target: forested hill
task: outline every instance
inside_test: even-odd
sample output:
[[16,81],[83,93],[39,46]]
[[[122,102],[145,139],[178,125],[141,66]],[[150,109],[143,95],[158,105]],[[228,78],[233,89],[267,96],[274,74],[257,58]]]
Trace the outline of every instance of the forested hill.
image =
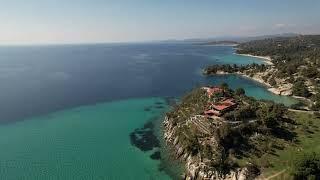
[[293,95],[307,97],[313,99],[313,108],[320,110],[320,35],[300,35],[295,37],[291,37],[271,38],[263,40],[257,40],[243,43],[238,46],[237,53],[242,54],[249,54],[261,56],[270,56],[274,64],[273,69],[272,77],[278,80],[284,80],[281,82],[292,84]]
[[261,40],[252,41],[245,43],[240,44],[238,47],[237,53],[244,54],[250,54],[264,56],[271,56],[275,65],[275,67],[279,70],[278,75],[279,77],[283,77],[291,75],[297,73],[299,76],[307,78],[320,78],[320,35],[301,35],[294,37],[288,37],[276,38]]
[[278,55],[289,54],[306,53],[310,51],[318,50],[318,54],[319,53],[320,43],[320,35],[298,35],[300,36],[290,37],[282,37],[270,38],[262,40],[256,40],[243,43],[240,44],[238,52],[241,53],[253,53],[257,55],[274,55],[274,56]]
[[239,43],[235,41],[207,41],[209,42],[196,43],[199,45],[238,45]]

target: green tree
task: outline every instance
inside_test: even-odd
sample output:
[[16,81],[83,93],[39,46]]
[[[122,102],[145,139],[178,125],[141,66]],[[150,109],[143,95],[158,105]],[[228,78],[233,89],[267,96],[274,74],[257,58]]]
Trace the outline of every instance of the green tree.
[[305,69],[302,71],[302,73],[305,77],[312,78],[317,77],[319,73],[317,69],[317,67],[309,67]]
[[245,95],[245,90],[242,88],[238,88],[235,90],[235,94],[239,96]]
[[273,86],[277,85],[277,84],[274,77],[272,77],[269,81],[270,85]]
[[231,128],[229,124],[225,123],[223,123],[217,130],[219,133],[219,138],[223,140],[231,134]]
[[309,97],[310,95],[310,93],[307,87],[302,80],[300,80],[296,82],[293,85],[293,95],[305,97]]
[[229,89],[229,87],[227,83],[222,83],[220,86],[222,89],[227,90]]
[[294,163],[293,174],[295,179],[300,180],[316,180],[320,179],[320,158],[319,154],[317,154],[313,152],[313,153],[304,154],[296,159]]
[[198,136],[193,133],[189,133],[190,137],[188,138],[187,139],[185,143],[186,143],[186,147],[187,151],[191,152],[192,155],[196,155],[199,151],[201,147],[201,145],[200,145],[198,140]]
[[286,113],[287,109],[283,104],[278,104],[270,102],[266,103],[264,103],[256,112],[257,117],[263,122],[265,126],[271,128],[277,126],[282,119],[283,115]]
[[218,151],[220,152],[218,153],[217,153],[215,158],[210,161],[210,166],[215,170],[218,172],[218,176],[221,178],[224,178],[225,176],[230,170],[234,165],[230,159],[228,158],[227,154],[224,149],[223,147],[220,147]]

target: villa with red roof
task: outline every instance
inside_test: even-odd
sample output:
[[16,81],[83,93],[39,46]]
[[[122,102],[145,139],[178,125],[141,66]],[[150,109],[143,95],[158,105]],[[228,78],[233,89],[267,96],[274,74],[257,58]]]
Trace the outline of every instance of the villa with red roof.
[[233,109],[237,106],[237,103],[234,102],[234,99],[233,99],[229,98],[231,99],[226,99],[216,103],[209,103],[208,110],[207,109],[204,113],[205,115],[210,117],[212,116],[216,116],[220,117],[221,116],[225,113]]

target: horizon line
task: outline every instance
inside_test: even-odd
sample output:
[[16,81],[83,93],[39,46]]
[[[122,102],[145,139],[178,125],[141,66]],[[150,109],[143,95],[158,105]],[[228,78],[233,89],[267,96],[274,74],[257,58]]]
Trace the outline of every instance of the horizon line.
[[[213,37],[201,38],[192,37],[194,38],[173,39],[168,39],[137,41],[114,41],[106,42],[108,41],[102,42],[60,42],[62,43],[56,42],[41,43],[43,42],[36,43],[1,43],[0,41],[0,47],[4,47],[4,46],[8,47],[17,46],[61,46],[66,45],[64,46],[73,45],[91,45],[112,44],[134,44],[155,43],[165,43],[174,42],[178,43],[178,42],[182,43],[188,41],[196,40],[199,41],[212,40],[220,38],[222,39],[216,41],[224,41],[223,37],[224,38],[250,38],[268,36],[277,36],[281,37],[281,35],[291,34],[299,36],[300,35],[320,35],[320,33],[309,33],[311,34],[305,33],[307,34],[289,32],[289,33],[270,34],[260,35],[249,35],[245,36],[229,35],[225,35]],[[229,39],[224,39],[230,41],[232,41]]]

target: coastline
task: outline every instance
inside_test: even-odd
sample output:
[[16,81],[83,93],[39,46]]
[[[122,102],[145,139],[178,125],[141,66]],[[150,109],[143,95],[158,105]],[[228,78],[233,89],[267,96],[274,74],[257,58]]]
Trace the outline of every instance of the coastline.
[[268,91],[274,94],[282,96],[289,96],[294,97],[290,94],[292,93],[284,93],[284,89],[283,91],[282,89],[271,86],[270,84],[266,82],[262,79],[255,77],[251,77],[247,75],[243,74],[238,74],[241,75],[243,77],[248,78],[266,86]]
[[285,96],[289,96],[294,97],[292,96],[288,93],[282,93],[283,91],[282,89],[274,87],[272,87],[269,83],[265,82],[262,78],[254,77],[254,76],[252,77],[243,73],[237,72],[233,73],[223,72],[224,71],[219,71],[215,74],[218,75],[224,75],[233,74],[241,76],[245,78],[247,78],[254,81],[259,83],[267,87],[266,89],[270,92],[277,95]]
[[238,44],[199,44],[202,46],[221,46],[234,47],[238,46]]
[[244,54],[234,53],[237,55],[243,56],[256,58],[260,59],[264,62],[269,65],[273,65],[272,60],[270,56],[259,56],[248,54]]
[[[180,179],[183,177],[184,173],[184,163],[182,163],[180,159],[175,158],[175,155],[173,149],[167,143],[164,137],[165,128],[163,122],[165,118],[166,120],[166,115],[164,114],[160,116],[162,117],[157,118],[154,122],[155,126],[155,130],[154,131],[156,136],[159,140],[160,144],[160,146],[159,150],[161,155],[159,167],[160,170],[163,171],[173,179]],[[170,106],[172,105],[167,104]]]
[[[237,72],[235,73],[230,73],[219,71],[215,74],[236,74],[241,76],[255,81],[267,87],[267,90],[272,93],[278,95],[288,96],[292,96],[292,93],[290,92],[286,92],[289,90],[287,89],[283,89],[275,87],[274,87],[267,82],[265,82],[262,78],[255,76],[258,74],[256,74],[253,76],[252,77],[247,75],[244,73]],[[235,55],[237,55],[241,56],[257,58],[261,60],[268,65],[273,65],[272,60],[273,59],[269,56],[258,56],[250,54],[242,54],[234,52]]]
[[263,80],[256,77],[250,77],[250,76],[243,73],[238,72],[232,73],[230,73],[222,71],[219,71],[215,74],[218,75],[226,75],[233,74],[241,76],[248,79],[252,80],[261,84],[267,87],[268,90],[273,93],[277,95],[280,95],[274,91],[270,90],[271,89],[273,88],[270,84],[264,81]]
[[[229,155],[229,148],[223,138],[228,136],[221,136],[218,134],[222,128],[239,128],[239,124],[243,121],[236,121],[228,119],[219,115],[206,115],[207,104],[216,103],[222,100],[225,101],[225,98],[230,98],[231,102],[235,103],[231,106],[238,107],[246,107],[252,105],[258,105],[250,101],[247,101],[248,96],[242,95],[227,95],[223,92],[229,91],[230,89],[213,92],[216,93],[222,93],[221,97],[208,97],[208,91],[198,88],[200,89],[192,91],[178,108],[173,109],[173,111],[166,114],[163,123],[164,130],[163,135],[167,147],[169,148],[176,159],[180,160],[184,167],[184,172],[183,179],[188,180],[199,179],[223,179],[227,180],[244,179],[252,179],[259,175],[259,171],[258,167],[246,162],[245,164],[238,165],[233,155]],[[249,121],[243,125],[245,126],[251,123],[255,123],[257,120]],[[228,135],[234,135],[230,129]],[[229,109],[228,112],[233,112],[234,109]],[[235,98],[244,98],[236,101]],[[193,107],[200,107],[197,110]],[[205,115],[201,115],[203,111]]]

